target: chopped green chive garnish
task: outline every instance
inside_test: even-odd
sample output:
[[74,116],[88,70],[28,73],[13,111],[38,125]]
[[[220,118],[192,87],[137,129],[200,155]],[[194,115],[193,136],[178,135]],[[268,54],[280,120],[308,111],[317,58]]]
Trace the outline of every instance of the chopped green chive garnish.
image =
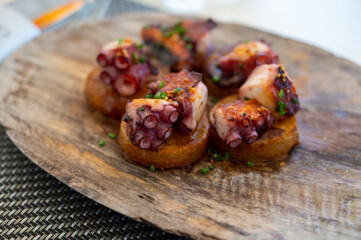
[[137,45],[138,49],[139,47],[140,49],[144,47],[144,45],[145,44],[141,43]]
[[287,106],[284,102],[280,101],[278,101],[277,105],[278,103],[278,105],[277,109],[279,113],[280,116],[282,116],[286,114],[286,111],[285,110]]
[[249,43],[249,40],[244,40],[244,43]]
[[177,87],[174,91],[175,94],[178,94],[182,89],[183,88]]
[[218,98],[211,96],[210,99],[212,103],[216,103],[220,100]]
[[246,113],[244,111],[243,116],[246,116]]
[[215,82],[219,82],[220,81],[220,77],[216,75],[215,74],[212,78],[213,81]]
[[254,163],[249,161],[248,163],[247,161],[247,166],[249,167],[253,167],[254,165]]
[[147,30],[150,29],[151,26],[149,25],[148,25],[143,28]]
[[103,147],[105,144],[105,140],[101,139],[103,140],[100,140],[99,145],[101,147]]
[[297,104],[298,102],[297,98],[295,98],[291,100],[294,102],[292,103]]
[[250,100],[250,97],[249,99],[246,95],[244,98],[245,102],[246,101]]
[[141,106],[140,111],[144,111],[145,109],[146,108],[142,107]]
[[153,98],[153,95],[150,93],[148,93],[145,97],[146,99]]
[[241,63],[238,65],[240,69],[243,69],[243,64]]
[[227,160],[229,160],[230,156],[228,152],[227,151],[224,155],[216,152],[218,151],[211,145],[210,145],[208,149],[208,153],[210,154],[210,158],[216,161]]
[[279,94],[278,95],[281,100],[284,96],[284,92],[283,89],[280,89]]
[[124,43],[124,39],[120,38],[122,39],[118,39],[118,45],[120,45],[120,46]]
[[143,54],[140,58],[140,62],[143,63],[146,61],[146,56],[144,55]]
[[190,41],[190,38],[188,36],[184,36],[183,39],[185,41]]
[[139,58],[136,52],[133,52],[132,55],[132,62],[136,64],[138,62]]
[[155,99],[165,99],[166,95],[166,93],[162,92],[157,92],[154,96]]
[[165,82],[163,81],[161,81],[158,88],[160,89],[164,86]]
[[174,27],[174,31],[175,31],[180,34],[180,35],[185,33],[185,29],[183,27],[181,22],[178,22]]
[[153,172],[155,171],[155,169],[154,165],[151,165],[150,167],[150,171]]
[[209,169],[207,168],[202,168],[201,171],[201,173],[205,175],[209,173]]
[[158,48],[162,48],[163,47],[163,43],[162,42],[158,42],[157,45]]
[[117,136],[113,133],[109,133],[108,136],[113,139],[117,138],[115,137]]
[[162,35],[167,38],[171,37],[174,33],[174,29],[162,29]]
[[209,165],[208,167],[210,170],[214,170],[214,166],[213,165]]
[[193,45],[191,43],[187,43],[186,46],[188,50],[192,50],[193,49]]

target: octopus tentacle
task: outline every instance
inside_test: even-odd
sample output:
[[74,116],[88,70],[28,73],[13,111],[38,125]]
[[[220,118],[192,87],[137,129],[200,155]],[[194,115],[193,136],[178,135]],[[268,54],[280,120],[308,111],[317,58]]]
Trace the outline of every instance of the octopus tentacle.
[[[163,93],[171,100],[178,103],[177,109],[179,114],[178,119],[179,123],[179,127],[183,132],[188,133],[192,132],[196,128],[197,124],[202,117],[206,107],[207,97],[208,91],[205,85],[201,82],[202,74],[194,72],[190,72],[186,70],[182,70],[181,72],[177,73],[172,73],[165,76],[160,80],[156,82],[151,83],[148,87],[151,91],[154,97],[158,93]],[[163,87],[159,88],[161,81]]]
[[119,70],[123,70],[127,69],[130,65],[130,59],[124,56],[120,56],[122,55],[115,57],[114,64],[115,67]]
[[251,144],[261,137],[264,132],[271,126],[273,121],[272,117],[268,118],[270,115],[268,110],[255,101],[251,100],[249,101],[237,101],[234,103],[222,104],[215,110],[211,119],[212,123],[216,129],[218,135],[229,147],[234,148],[238,146],[243,142]]
[[177,121],[179,116],[179,112],[178,111],[175,107],[170,105],[166,105],[164,108],[164,110],[159,113],[160,117],[165,121],[171,123],[173,123]]
[[131,142],[136,145],[142,149],[147,149],[151,148],[152,145],[155,138],[154,132],[144,128],[140,127],[139,127],[131,139],[134,140]]
[[165,27],[158,25],[153,25],[147,26],[142,29],[142,37],[145,42],[148,43],[168,52],[170,56],[171,68],[174,71],[179,71],[183,69],[193,69],[199,67],[194,59],[200,58],[211,49],[210,32],[216,25],[216,23],[210,19],[203,21],[191,21],[187,20],[181,21],[170,27]]
[[158,138],[156,139],[155,140],[152,145],[152,149],[151,150],[157,151],[162,147],[166,145],[166,141]]
[[226,144],[230,146],[232,148],[238,147],[242,142],[242,138],[237,127],[233,128],[231,128],[228,132],[225,140]]
[[134,95],[138,90],[139,88],[139,83],[135,77],[134,75],[128,74],[121,74],[123,75],[119,75],[117,79],[115,80],[113,85],[117,92],[123,96],[127,96],[126,97]]
[[146,116],[143,120],[143,124],[147,129],[151,129],[155,128],[158,124],[159,123],[158,114],[154,114],[150,113],[150,114]]
[[173,125],[168,123],[162,122],[159,124],[158,125],[156,129],[155,128],[158,138],[163,139],[165,139],[164,140],[168,138],[172,135],[173,129]]
[[242,84],[256,67],[265,64],[278,63],[278,56],[274,53],[270,47],[270,45],[261,40],[256,40],[248,42],[242,43],[232,47],[227,48],[222,51],[215,51],[208,57],[207,64],[207,73],[211,79],[218,79],[214,83],[223,87],[236,87],[242,85]]
[[97,57],[97,61],[98,63],[101,67],[105,67],[111,65],[111,63],[115,55],[115,53],[111,51],[106,51],[99,53]]
[[122,96],[128,97],[134,95],[144,83],[149,75],[156,74],[154,67],[146,57],[144,53],[129,37],[120,41],[114,41],[107,44],[103,47],[97,57],[97,61],[102,70],[99,77],[105,83],[113,86],[116,91]]
[[[207,89],[201,81],[202,75],[184,70],[179,73],[172,73],[165,76],[160,81],[154,82],[149,85],[151,92],[148,96],[153,96],[157,99],[135,99],[128,103],[126,107],[126,113],[127,131],[128,137],[131,139],[138,135],[142,136],[150,131],[156,137],[151,139],[153,140],[150,150],[157,150],[166,143],[165,140],[169,138],[173,133],[174,127],[179,126],[180,129],[186,133],[190,133],[195,130],[204,113],[207,100]],[[145,143],[141,145],[148,147],[151,141],[149,136],[146,135]],[[139,146],[139,142],[132,141],[133,144]]]
[[[169,102],[165,100],[151,99],[135,99],[126,105],[126,112],[124,121],[128,122],[127,134],[133,144],[143,149],[147,149],[156,151],[167,143],[164,141],[171,136],[173,131],[173,124],[177,121],[178,115],[176,107],[179,105],[175,102]],[[176,111],[176,117],[172,116]]]

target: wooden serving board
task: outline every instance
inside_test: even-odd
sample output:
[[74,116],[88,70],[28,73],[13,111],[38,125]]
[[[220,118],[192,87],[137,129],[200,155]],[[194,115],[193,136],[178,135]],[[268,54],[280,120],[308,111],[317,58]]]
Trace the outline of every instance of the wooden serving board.
[[[116,141],[107,137],[108,132],[118,132],[119,124],[98,114],[86,104],[83,93],[84,79],[95,64],[95,57],[100,46],[111,40],[127,36],[139,39],[140,27],[151,22],[165,23],[178,20],[176,17],[158,14],[127,15],[113,20],[71,26],[43,35],[27,44],[10,57],[0,68],[0,121],[5,127],[10,138],[34,162],[61,181],[90,198],[114,210],[138,220],[150,223],[169,232],[200,239],[237,239],[245,237],[251,239],[280,239],[361,238],[361,67],[322,50],[302,43],[234,24],[220,24],[213,34],[217,46],[234,43],[242,40],[262,38],[270,42],[293,79],[299,95],[302,109],[297,115],[300,138],[300,144],[291,151],[289,159],[282,168],[277,165],[249,168],[224,161],[215,163],[215,169],[207,175],[200,174],[199,169],[209,164],[205,159],[191,168],[151,172],[147,169],[123,159]],[[99,139],[107,139],[104,148],[98,145]]]

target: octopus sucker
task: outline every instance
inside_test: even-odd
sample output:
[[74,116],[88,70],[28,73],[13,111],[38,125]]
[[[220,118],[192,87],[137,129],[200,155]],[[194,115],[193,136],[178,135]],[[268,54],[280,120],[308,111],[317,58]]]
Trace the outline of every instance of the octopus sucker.
[[[298,96],[294,87],[291,79],[282,65],[274,64],[264,64],[264,65],[257,67],[248,78],[244,84],[239,88],[239,98],[242,99],[246,98],[255,100],[268,109],[276,119],[281,119],[288,118],[296,114],[296,113],[300,108]],[[263,113],[265,118],[271,117]]]
[[114,66],[119,70],[123,70],[127,69],[130,65],[130,63],[129,58],[127,58],[124,56],[119,55],[121,56],[116,56],[114,62]]
[[234,148],[238,146],[242,143],[242,138],[239,132],[237,127],[235,127],[229,130],[225,139],[226,144],[230,146],[232,148]]
[[157,133],[158,138],[164,140],[168,138],[172,135],[173,131],[173,125],[168,123],[163,122],[157,125],[157,129],[155,129]]
[[176,122],[178,120],[179,114],[178,110],[174,106],[168,105],[167,104],[164,108],[164,111],[160,112],[160,114],[159,114],[162,119],[163,120],[167,122],[172,123]]
[[100,74],[100,78],[105,84],[109,85],[113,83],[117,78],[118,73],[116,69],[115,68],[111,66],[112,67],[105,67]]
[[134,42],[129,38],[125,38],[117,41],[113,41],[103,46],[97,57],[98,65],[103,69],[99,77],[105,84],[112,85],[117,92],[122,96],[127,97],[133,96],[145,82],[148,76],[154,73],[154,67],[146,57],[145,53],[138,47],[139,45]]
[[[152,140],[152,144],[148,149],[156,151],[167,142],[164,142],[171,136],[175,127],[188,134],[195,130],[204,113],[207,100],[207,89],[201,81],[203,75],[185,70],[178,73],[171,73],[165,76],[158,81],[152,82],[149,86],[150,92],[145,99],[135,99],[129,102],[126,107],[126,112],[124,121],[127,123],[127,134],[130,139],[142,139],[139,135],[147,134],[146,143],[142,144],[142,148],[147,147]],[[140,147],[139,142],[133,140],[132,143]],[[150,137],[149,130],[152,134],[153,138]]]
[[148,114],[144,119],[143,117],[143,123],[144,127],[146,127],[148,129],[152,129],[156,127],[158,125],[159,121],[157,114],[153,114],[152,113]]
[[229,147],[234,148],[238,147],[243,142],[251,144],[260,138],[265,131],[272,125],[273,119],[268,110],[255,101],[251,100],[247,101],[239,101],[239,100],[233,103],[222,104],[213,112],[213,116],[210,118],[212,123],[216,130],[217,134]]
[[151,131],[147,129],[139,127],[136,132],[131,139],[133,143],[134,144],[138,146],[142,149],[147,149],[151,148],[152,145],[155,138],[154,132]]

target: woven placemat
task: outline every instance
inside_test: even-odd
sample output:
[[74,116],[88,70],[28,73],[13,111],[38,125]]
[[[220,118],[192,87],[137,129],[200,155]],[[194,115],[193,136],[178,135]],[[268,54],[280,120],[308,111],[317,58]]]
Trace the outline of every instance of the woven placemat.
[[37,166],[23,154],[20,151],[11,141],[6,134],[4,128],[0,125],[0,239],[53,239],[62,238],[67,239],[71,238],[84,239],[183,239],[183,238],[170,234],[146,224],[138,222],[130,218],[115,212],[97,203],[78,193],[56,179]]
[[[6,134],[4,128],[0,125],[0,239],[128,239],[185,239],[174,235],[170,234],[146,224],[138,222],[130,218],[115,212],[97,203],[78,193],[48,174],[28,159],[11,141]],[[147,6],[124,0],[101,0],[88,5],[80,12],[54,26],[50,30],[63,26],[74,21],[111,17],[123,13],[156,10]]]

